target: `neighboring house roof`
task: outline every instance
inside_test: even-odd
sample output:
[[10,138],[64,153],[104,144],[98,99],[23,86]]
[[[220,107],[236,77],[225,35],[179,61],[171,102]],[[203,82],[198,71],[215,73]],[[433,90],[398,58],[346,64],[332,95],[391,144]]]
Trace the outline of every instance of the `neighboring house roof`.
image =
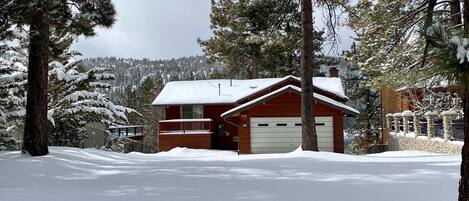
[[415,80],[415,81],[397,89],[396,91],[399,92],[410,89],[420,89],[424,88],[431,89],[442,88],[446,88],[449,86],[453,86],[456,84],[453,82],[448,82],[448,80],[443,77],[431,77],[433,78],[428,78],[419,80]]
[[[265,101],[273,98],[277,96],[290,91],[299,94],[301,93],[301,88],[292,85],[288,85],[279,89],[260,97],[229,110],[220,115],[223,117],[228,117],[235,114],[250,108]],[[359,111],[353,108],[342,103],[325,96],[321,95],[317,93],[314,93],[314,100],[338,109],[348,114],[354,115],[359,114]]]
[[[252,79],[243,80],[229,79],[204,80],[184,81],[176,81],[168,82],[160,93],[153,102],[152,105],[177,105],[200,104],[232,104],[244,99],[254,94],[264,90],[276,84],[292,79],[299,81],[299,78],[292,76],[287,76],[282,78],[274,78]],[[345,95],[343,88],[341,78],[318,77],[314,77],[312,85],[319,89],[330,93],[342,99],[349,99]]]

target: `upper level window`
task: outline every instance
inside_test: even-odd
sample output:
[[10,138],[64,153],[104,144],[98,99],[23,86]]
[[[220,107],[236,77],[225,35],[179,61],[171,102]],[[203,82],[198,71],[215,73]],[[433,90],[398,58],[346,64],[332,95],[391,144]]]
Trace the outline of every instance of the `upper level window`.
[[203,105],[185,105],[181,106],[181,119],[202,119],[203,117]]

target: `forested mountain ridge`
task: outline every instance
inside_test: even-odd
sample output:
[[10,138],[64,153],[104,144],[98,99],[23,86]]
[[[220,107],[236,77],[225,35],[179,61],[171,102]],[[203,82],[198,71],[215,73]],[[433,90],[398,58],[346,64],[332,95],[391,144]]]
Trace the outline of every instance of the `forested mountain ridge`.
[[147,77],[159,80],[163,83],[165,83],[171,80],[186,80],[205,79],[209,78],[211,73],[221,70],[221,65],[208,63],[205,56],[192,56],[188,57],[183,57],[175,59],[165,59],[161,60],[142,59],[107,57],[87,58],[83,60],[87,67],[104,67],[109,69],[111,73],[115,75],[115,80],[109,81],[111,82],[112,90],[108,92],[108,94],[112,100],[122,103],[126,88],[131,88],[135,89],[139,87],[142,81]]

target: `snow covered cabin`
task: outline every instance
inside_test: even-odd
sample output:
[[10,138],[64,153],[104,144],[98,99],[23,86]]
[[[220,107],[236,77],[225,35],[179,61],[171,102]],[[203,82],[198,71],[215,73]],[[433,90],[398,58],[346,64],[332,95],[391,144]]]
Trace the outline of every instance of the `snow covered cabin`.
[[[256,153],[277,153],[293,151],[301,144],[301,85],[299,77],[288,76],[281,78],[271,78],[240,80],[224,79],[168,82],[152,104],[155,106],[164,107],[166,117],[158,122],[159,129],[158,136],[160,151],[166,151],[176,147],[181,147],[205,149],[236,150],[243,154]],[[357,115],[358,111],[344,104],[348,99],[344,93],[341,79],[337,77],[315,77],[313,81],[315,101],[314,105],[319,146],[320,150],[344,153],[343,136],[344,115]]]

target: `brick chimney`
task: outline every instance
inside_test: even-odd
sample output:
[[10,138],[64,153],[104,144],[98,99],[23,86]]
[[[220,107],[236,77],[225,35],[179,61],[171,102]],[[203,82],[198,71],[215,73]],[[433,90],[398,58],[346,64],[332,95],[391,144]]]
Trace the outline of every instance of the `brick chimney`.
[[329,77],[339,77],[339,70],[335,67],[330,67],[329,72]]

